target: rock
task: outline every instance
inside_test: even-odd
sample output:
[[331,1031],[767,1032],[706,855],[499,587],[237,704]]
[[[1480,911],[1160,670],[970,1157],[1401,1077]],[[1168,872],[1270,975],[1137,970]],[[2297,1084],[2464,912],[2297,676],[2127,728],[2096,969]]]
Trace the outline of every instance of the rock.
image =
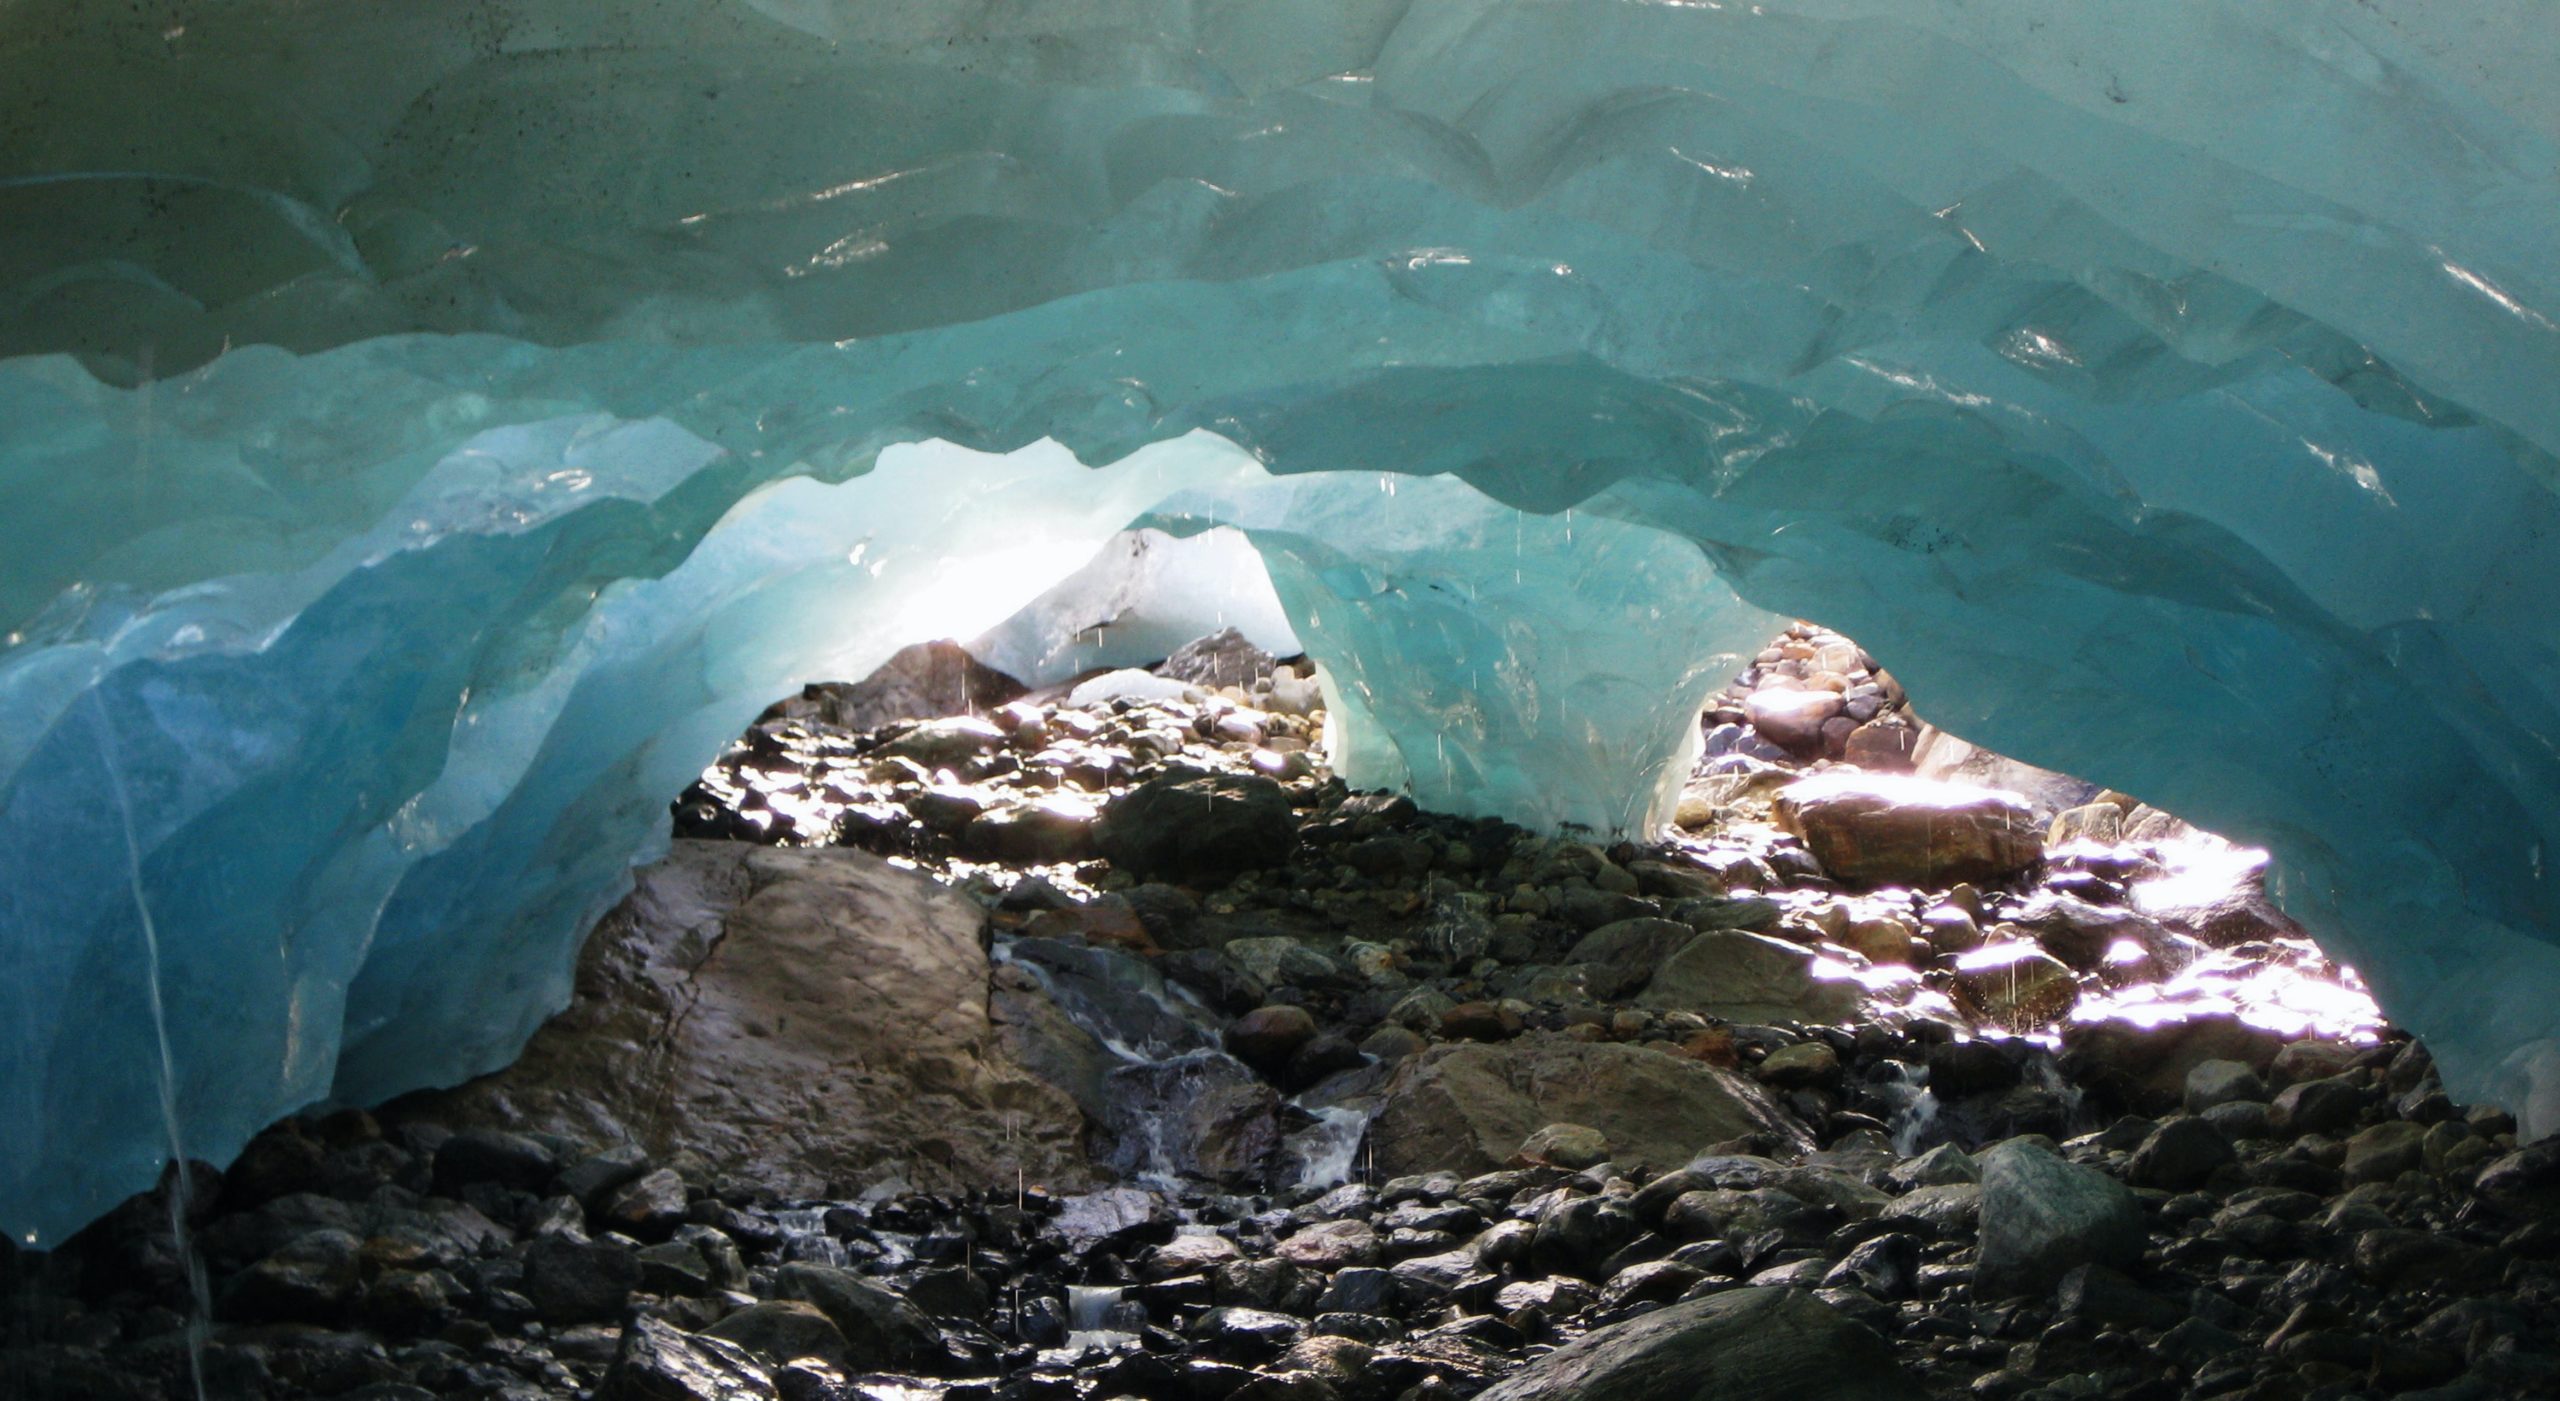
[[1919,778],[1947,784],[1964,784],[2018,795],[2038,820],[2038,827],[2059,812],[2095,801],[2101,790],[2085,780],[2041,768],[1981,748],[1925,723],[1916,738],[1911,760],[1913,773]]
[[2402,1120],[2391,1120],[2361,1130],[2347,1140],[2342,1170],[2348,1183],[2389,1182],[2405,1172],[2423,1167],[2427,1126]]
[[1099,852],[1117,868],[1147,878],[1220,885],[1233,874],[1282,864],[1297,844],[1296,824],[1285,790],[1267,778],[1177,771],[1149,780],[1110,802],[1094,831]]
[[1516,1156],[1523,1162],[1578,1171],[1610,1160],[1610,1144],[1603,1133],[1586,1125],[1558,1123],[1542,1127],[1524,1140]]
[[1186,1231],[1177,1234],[1150,1255],[1141,1270],[1142,1278],[1157,1282],[1184,1276],[1211,1273],[1221,1266],[1244,1258],[1242,1249],[1226,1237],[1205,1231]]
[[1605,924],[1587,933],[1566,955],[1565,962],[1582,967],[1585,985],[1594,998],[1612,1002],[1632,995],[1652,979],[1664,960],[1698,936],[1696,929],[1683,922],[1651,917],[1639,917]]
[[1838,1055],[1828,1044],[1818,1040],[1809,1040],[1774,1050],[1754,1068],[1755,1078],[1781,1091],[1837,1086],[1843,1071]]
[[983,1185],[1022,1170],[1065,1188],[1090,1180],[1083,1116],[1070,1096],[1010,1059],[992,1016],[982,912],[965,897],[863,851],[682,840],[600,924],[581,950],[574,1000],[536,1034],[513,1066],[460,1087],[406,1101],[428,1122],[555,1133],[587,1142],[627,1143],[662,1161],[686,1152],[709,1170],[786,1195],[818,1196],[895,1171],[925,1190]]
[[957,837],[959,849],[966,853],[1009,863],[1043,865],[1079,861],[1094,855],[1099,810],[1084,800],[1068,794],[1055,794],[991,809],[972,819]]
[[1972,1233],[1978,1228],[1982,1189],[1977,1183],[1953,1183],[1944,1185],[1919,1187],[1898,1198],[1881,1213],[1879,1219],[1920,1226],[1941,1237]]
[[973,759],[1004,747],[1008,739],[1004,731],[989,721],[975,716],[961,715],[922,721],[892,738],[876,752],[882,758],[905,758],[930,771],[961,766]]
[[1289,1058],[1316,1036],[1318,1028],[1314,1017],[1303,1008],[1282,1003],[1258,1008],[1233,1022],[1223,1036],[1226,1048],[1240,1059],[1269,1073],[1287,1064]]
[[1568,1273],[1588,1279],[1605,1278],[1604,1262],[1641,1231],[1641,1224],[1623,1199],[1603,1196],[1583,1196],[1559,1203],[1542,1213],[1530,1242],[1529,1261],[1537,1274]]
[[1743,1288],[1669,1306],[1588,1334],[1481,1394],[1479,1401],[1778,1401],[1917,1401],[1926,1394],[1894,1361],[1890,1348],[1872,1331],[1798,1290]]
[[982,714],[1024,695],[1024,687],[1012,677],[984,665],[955,642],[944,640],[913,644],[901,649],[863,680],[852,683],[817,683],[805,687],[799,696],[777,703],[762,718],[806,718],[848,730],[872,730],[896,721]]
[[770,1372],[734,1343],[687,1334],[662,1321],[643,1316],[624,1329],[618,1353],[595,1389],[593,1401],[773,1401],[777,1396]]
[[2042,832],[2028,808],[2012,794],[1896,776],[1836,770],[1792,783],[1777,793],[1774,808],[1780,826],[1801,838],[1825,872],[1850,885],[1941,888],[1960,881],[1998,881],[2033,866],[2042,856]]
[[2474,1189],[2481,1198],[2512,1214],[2541,1217],[2560,1213],[2560,1136],[2536,1141],[2487,1164],[2475,1181]]
[[2183,1192],[2203,1185],[2217,1170],[2237,1160],[2237,1154],[2222,1133],[2208,1121],[2193,1117],[2174,1117],[2158,1125],[2134,1151],[2126,1167],[2126,1180],[2136,1186]]
[[1639,1006],[1689,1011],[1732,1022],[1800,1021],[1817,1024],[1839,1024],[1857,1016],[1862,990],[1855,980],[1818,973],[1811,949],[1743,931],[1718,929],[1698,933],[1667,956],[1637,1001]]
[[2143,1025],[2113,1018],[2065,1024],[2061,1032],[2061,1071],[2066,1078],[2140,1113],[2160,1115],[2180,1106],[2188,1073],[2206,1060],[2233,1060],[2265,1073],[2284,1043],[2272,1032],[2225,1014],[2212,1014]]
[[1975,1284],[1984,1297],[2043,1292],[2080,1264],[2128,1267],[2141,1259],[2147,1227],[2137,1199],[2121,1184],[2099,1171],[2067,1162],[2025,1141],[2011,1140],[1981,1154],[1980,1245]]
[[835,1367],[847,1366],[848,1347],[845,1338],[833,1321],[813,1304],[792,1300],[765,1300],[730,1315],[702,1332],[706,1336],[727,1341],[777,1363],[815,1357]]
[[597,1213],[608,1227],[647,1240],[663,1239],[686,1220],[688,1201],[685,1183],[673,1170],[661,1168],[644,1174],[611,1194]]
[[2024,1032],[2057,1020],[2077,1003],[2079,992],[2077,980],[2068,965],[2030,942],[1991,943],[1956,957],[1952,993],[1958,1007],[1978,1024],[2015,1032]]
[[1358,1217],[1310,1224],[1281,1241],[1275,1250],[1278,1258],[1292,1263],[1331,1272],[1354,1266],[1376,1265],[1380,1257],[1380,1242],[1376,1230]]
[[219,1301],[219,1311],[225,1319],[249,1322],[332,1322],[344,1314],[361,1281],[361,1244],[354,1235],[342,1230],[319,1230],[296,1238],[227,1281]]
[[2271,1104],[2272,1122],[2279,1132],[2296,1136],[2307,1134],[2336,1135],[2353,1126],[2371,1101],[2372,1094],[2352,1076],[2303,1081],[2286,1087]]
[[526,1135],[488,1129],[467,1129],[453,1134],[437,1147],[434,1157],[433,1180],[438,1194],[458,1198],[469,1183],[489,1183],[528,1192],[539,1192],[547,1186],[560,1167],[556,1154],[546,1145]]
[[641,1283],[642,1267],[630,1248],[607,1241],[587,1241],[559,1235],[539,1237],[525,1252],[522,1291],[543,1322],[554,1325],[617,1321],[629,1296]]
[[2236,1102],[2263,1102],[2269,1098],[2268,1086],[2252,1067],[2243,1062],[2217,1059],[2199,1062],[2189,1069],[2184,1085],[2183,1102],[2188,1112],[2199,1114],[2218,1105]]
[[1638,1046],[1575,1041],[1539,1035],[1497,1044],[1446,1044],[1403,1061],[1389,1082],[1371,1134],[1379,1171],[1394,1175],[1440,1170],[1479,1173],[1506,1167],[1523,1140],[1552,1122],[1588,1125],[1606,1137],[1617,1161],[1665,1167],[1687,1161],[1706,1145],[1758,1133],[1799,1153],[1811,1147],[1804,1130],[1784,1115],[1761,1088],[1738,1074]]
[[1277,659],[1248,640],[1237,629],[1230,627],[1184,644],[1153,669],[1157,674],[1213,691],[1232,686],[1242,688],[1271,673]]
[[1125,1065],[1106,1078],[1108,1159],[1121,1173],[1167,1172],[1241,1185],[1257,1178],[1279,1144],[1278,1093],[1234,1059],[1211,1051],[1155,1062]]
[[904,1298],[846,1269],[803,1262],[784,1264],[775,1273],[772,1294],[779,1298],[812,1304],[832,1322],[844,1340],[847,1367],[864,1370],[891,1370],[917,1365],[941,1353],[941,1337],[928,1318]]
[[2102,1265],[2080,1265],[2065,1273],[2056,1290],[2056,1309],[2059,1316],[2078,1319],[2100,1326],[2118,1325],[2147,1329],[2167,1329],[2188,1316],[2183,1308],[2144,1289],[2122,1273]]
[[1841,695],[1828,690],[1791,690],[1765,686],[1753,692],[1744,706],[1752,727],[1766,740],[1789,750],[1801,752],[1820,747],[1825,723],[1842,712]]

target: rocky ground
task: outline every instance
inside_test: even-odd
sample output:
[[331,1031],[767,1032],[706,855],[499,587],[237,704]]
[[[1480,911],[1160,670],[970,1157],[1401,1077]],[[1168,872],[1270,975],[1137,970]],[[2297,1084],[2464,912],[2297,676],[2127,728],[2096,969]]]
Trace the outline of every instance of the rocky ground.
[[782,703],[676,804],[677,848],[588,943],[576,1001],[511,1070],[445,1095],[277,1124],[226,1172],[198,1166],[48,1254],[0,1255],[0,1397],[470,1398],[1283,1401],[1604,1401],[1723,1397],[2512,1397],[2560,1395],[2560,1143],[2519,1146],[2507,1115],[2451,1103],[2429,1064],[2256,890],[2254,857],[2125,797],[2010,764],[1925,727],[1854,643],[1799,627],[1712,704],[1705,757],[1665,842],[1601,845],[1413,810],[1327,773],[1316,684],[1228,639],[1058,694],[1029,693],[947,649],[915,649],[881,677]]

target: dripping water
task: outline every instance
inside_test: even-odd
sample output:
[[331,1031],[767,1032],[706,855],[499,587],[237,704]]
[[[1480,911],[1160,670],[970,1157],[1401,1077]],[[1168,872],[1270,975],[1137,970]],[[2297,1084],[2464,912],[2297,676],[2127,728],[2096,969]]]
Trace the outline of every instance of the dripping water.
[[207,1401],[202,1361],[212,1305],[205,1266],[195,1250],[188,1225],[193,1205],[193,1183],[184,1146],[175,1088],[174,1060],[165,1012],[160,947],[145,888],[130,795],[115,753],[110,721],[96,688],[87,693],[97,714],[100,759],[110,788],[114,791],[128,866],[129,889],[143,940],[145,983],[157,1053],[155,1069],[170,1166],[168,1200],[171,1239],[187,1283],[191,1305],[186,1331],[190,1376],[197,1401]]

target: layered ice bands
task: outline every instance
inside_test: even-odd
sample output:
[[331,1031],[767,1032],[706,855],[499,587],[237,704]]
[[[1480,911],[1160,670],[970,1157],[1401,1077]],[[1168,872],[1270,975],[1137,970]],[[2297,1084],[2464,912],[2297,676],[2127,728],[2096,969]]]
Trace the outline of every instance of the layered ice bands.
[[1759,610],[1823,619],[1881,655],[1935,720],[2002,751],[2103,782],[2276,852],[2286,901],[2436,1053],[2451,1090],[2560,1125],[2560,914],[2544,868],[2559,814],[2560,36],[2533,1],[2123,4],[1421,0],[630,4],[90,3],[23,0],[0,18],[0,501],[0,1228],[49,1242],[152,1179],[172,1147],[220,1161],[272,1116],[316,1100],[367,1101],[500,1065],[564,994],[577,938],[663,828],[665,800],[763,703],[805,679],[856,674],[900,643],[993,626],[1131,524],[1246,531],[1301,642],[1327,666],[1352,776],[1539,823],[1640,826],[1722,651],[1757,641]]

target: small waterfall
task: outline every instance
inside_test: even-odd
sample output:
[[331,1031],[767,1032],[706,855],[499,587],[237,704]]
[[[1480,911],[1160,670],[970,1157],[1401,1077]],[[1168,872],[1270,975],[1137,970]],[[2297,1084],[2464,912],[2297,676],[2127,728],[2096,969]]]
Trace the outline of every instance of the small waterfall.
[[1299,1189],[1326,1189],[1349,1182],[1360,1149],[1376,1111],[1375,1107],[1360,1108],[1333,1106],[1310,1111],[1317,1122],[1292,1137],[1287,1149],[1295,1170],[1290,1185]]
[[781,1254],[787,1261],[806,1262],[837,1267],[851,1267],[855,1263],[846,1247],[827,1229],[825,1218],[831,1208],[820,1206],[777,1210],[770,1214],[785,1238]]
[[2084,1091],[2061,1074],[2056,1059],[2050,1053],[2039,1053],[2029,1058],[2025,1071],[2035,1085],[2055,1095],[2060,1104],[2067,1133],[2073,1135],[2094,1130],[2097,1126],[2086,1104]]
[[1115,1326],[1132,1322],[1126,1315],[1134,1306],[1125,1305],[1125,1289],[1117,1286],[1069,1286],[1067,1290],[1068,1335],[1067,1348],[1078,1351],[1094,1348],[1108,1348],[1135,1340],[1135,1329]]
[[1939,1103],[1928,1084],[1928,1067],[1889,1061],[1882,1063],[1889,1075],[1874,1085],[1875,1092],[1891,1107],[1886,1120],[1894,1151],[1900,1157],[1911,1157],[1927,1145],[1937,1122]]

